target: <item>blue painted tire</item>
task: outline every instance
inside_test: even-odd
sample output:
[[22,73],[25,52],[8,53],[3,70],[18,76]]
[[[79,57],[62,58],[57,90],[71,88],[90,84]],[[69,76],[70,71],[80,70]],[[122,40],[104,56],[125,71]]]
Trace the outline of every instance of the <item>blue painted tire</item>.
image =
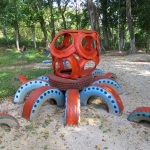
[[109,112],[114,114],[116,115],[120,115],[119,107],[117,102],[113,95],[109,92],[103,88],[99,86],[95,86],[93,85],[88,87],[87,87],[83,89],[80,93],[80,101],[82,106],[88,105],[87,104],[87,102],[89,98],[93,96],[97,96],[102,97],[103,101],[108,105],[109,111]]
[[25,98],[28,93],[37,88],[44,86],[50,86],[50,84],[48,82],[40,80],[41,79],[34,79],[36,80],[31,80],[22,85],[17,91],[14,98],[13,102],[18,104],[23,103]]
[[100,79],[96,81],[95,81],[91,84],[95,85],[93,84],[103,84],[107,85],[111,87],[119,94],[123,93],[122,92],[121,87],[116,81],[110,79],[104,78],[105,79]]
[[49,81],[49,77],[47,76],[43,75],[36,78],[39,79],[46,81]]
[[96,69],[92,72],[92,76],[95,77],[100,76],[104,76],[106,74],[100,69]]
[[150,113],[148,112],[133,112],[135,113],[131,113],[128,117],[128,120],[134,122],[146,121],[150,122]]

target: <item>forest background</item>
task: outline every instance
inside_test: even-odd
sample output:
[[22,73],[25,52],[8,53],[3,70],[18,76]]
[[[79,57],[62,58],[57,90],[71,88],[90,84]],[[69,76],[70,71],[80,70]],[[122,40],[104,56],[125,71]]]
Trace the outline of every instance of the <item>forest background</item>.
[[100,37],[101,45],[101,51],[104,52],[107,50],[113,50],[126,51],[129,53],[136,53],[136,51],[140,49],[149,52],[150,50],[150,12],[149,14],[150,6],[150,0],[85,0],[0,0],[0,46],[6,45],[11,47],[14,46],[19,50],[20,47],[24,45],[29,48],[29,47],[37,49],[43,48],[48,48],[49,43],[51,42],[54,37],[56,33],[63,29],[82,29],[95,30],[99,33]]

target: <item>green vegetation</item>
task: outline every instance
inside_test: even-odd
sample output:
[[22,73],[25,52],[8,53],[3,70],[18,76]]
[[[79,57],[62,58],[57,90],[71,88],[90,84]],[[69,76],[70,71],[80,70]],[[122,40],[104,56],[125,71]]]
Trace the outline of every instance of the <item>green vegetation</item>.
[[42,51],[38,51],[33,49],[29,49],[23,53],[21,53],[15,50],[16,49],[0,48],[0,66],[1,68],[5,66],[9,66],[10,64],[13,65],[23,65],[36,62],[40,62],[44,59],[47,59],[47,56],[43,54],[43,52]]
[[18,49],[23,46],[38,48],[42,46],[47,47],[54,37],[60,30],[67,29],[88,29],[96,30],[99,34],[101,38],[101,50],[113,50],[119,49],[119,51],[125,50],[130,52],[128,53],[135,53],[137,49],[150,50],[150,26],[149,28],[150,20],[149,10],[150,8],[150,1],[148,0],[140,1],[142,0],[85,0],[20,0],[0,0],[0,45],[16,46],[17,50]]
[[[46,74],[51,72],[51,68],[47,69],[37,68],[33,68],[33,65],[31,64],[41,62],[43,61],[41,60],[48,59],[47,56],[43,55],[42,53],[35,50],[27,51],[24,53],[23,54],[15,51],[16,50],[10,49],[1,48],[0,51],[0,69],[1,67],[0,74],[0,98],[4,97],[11,96],[16,93],[17,88],[21,85],[20,81],[18,81],[16,80],[16,76],[20,74],[24,75],[29,79],[35,78],[35,77]],[[25,66],[26,64],[26,68]]]

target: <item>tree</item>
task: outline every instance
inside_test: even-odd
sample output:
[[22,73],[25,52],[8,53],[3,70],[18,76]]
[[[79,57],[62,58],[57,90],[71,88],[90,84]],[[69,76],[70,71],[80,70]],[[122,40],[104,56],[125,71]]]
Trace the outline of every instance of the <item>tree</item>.
[[52,32],[51,33],[51,38],[53,39],[55,35],[55,27],[54,23],[55,25],[54,20],[53,7],[53,2],[55,1],[51,0],[48,0],[49,8],[50,6],[51,19],[51,26],[50,24]]
[[36,33],[35,29],[35,25],[37,21],[36,22],[37,17],[36,13],[34,9],[34,6],[32,1],[30,1],[26,2],[28,1],[24,2],[24,6],[22,10],[23,18],[24,23],[28,26],[27,27],[31,28],[32,35],[32,39],[35,50],[37,47],[36,40],[36,36],[35,31]]
[[56,0],[58,7],[58,9],[62,17],[64,29],[67,29],[66,21],[65,16],[65,14],[67,6],[68,5],[70,0],[62,0],[64,1],[60,0]]
[[41,26],[42,31],[44,35],[44,40],[47,48],[49,45],[48,40],[48,36],[46,26],[46,24],[43,16],[44,14],[43,10],[41,8],[43,4],[42,1],[39,1],[35,2],[35,9],[37,12],[37,16]]
[[[92,30],[93,30],[97,31],[100,36],[99,18],[99,17],[97,9],[95,5],[92,0],[88,0],[87,2],[88,10],[90,18],[90,22]],[[101,40],[101,50],[100,48],[101,53],[105,53],[105,47],[104,49],[103,44]],[[99,39],[100,41],[100,37],[99,35]]]
[[127,18],[128,28],[130,36],[130,47],[129,52],[130,54],[134,54],[136,52],[135,41],[134,29],[132,16],[131,9],[131,0],[126,0],[126,12]]
[[124,50],[125,46],[125,32],[126,18],[126,7],[125,0],[119,0],[119,4],[118,19],[118,28],[119,32],[118,30],[119,38],[119,51],[120,51]]

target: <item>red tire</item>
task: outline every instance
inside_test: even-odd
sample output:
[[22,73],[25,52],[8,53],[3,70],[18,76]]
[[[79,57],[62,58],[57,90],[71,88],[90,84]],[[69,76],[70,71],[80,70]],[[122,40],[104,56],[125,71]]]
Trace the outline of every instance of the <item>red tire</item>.
[[74,89],[70,89],[67,91],[66,98],[66,102],[65,117],[65,125],[78,125],[80,120],[80,95],[78,90]]

